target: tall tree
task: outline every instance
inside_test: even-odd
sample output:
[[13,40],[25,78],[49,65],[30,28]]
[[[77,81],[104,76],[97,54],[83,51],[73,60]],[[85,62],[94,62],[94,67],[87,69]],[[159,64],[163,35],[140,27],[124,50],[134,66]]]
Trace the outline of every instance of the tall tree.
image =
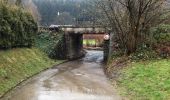
[[104,19],[105,17],[106,19],[107,26],[112,28],[112,30],[117,37],[126,54],[130,54],[136,51],[139,45],[143,44],[149,36],[149,29],[154,26],[158,25],[164,21],[167,17],[168,16],[165,16],[169,10],[166,5],[166,1],[164,0],[96,0],[95,3],[97,7],[100,11],[98,12],[102,13]]

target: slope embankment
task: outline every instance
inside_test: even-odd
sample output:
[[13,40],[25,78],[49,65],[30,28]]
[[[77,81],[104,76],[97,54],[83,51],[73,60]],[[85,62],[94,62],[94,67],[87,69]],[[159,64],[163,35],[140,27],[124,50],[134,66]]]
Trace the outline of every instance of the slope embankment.
[[30,77],[40,72],[53,66],[54,65],[64,62],[60,60],[53,61],[55,60],[53,60],[49,59],[47,55],[43,52],[38,49],[34,48],[29,48],[31,49],[25,48],[18,48],[14,49],[6,50],[1,50],[0,53],[0,97],[5,93],[14,87],[18,84]]

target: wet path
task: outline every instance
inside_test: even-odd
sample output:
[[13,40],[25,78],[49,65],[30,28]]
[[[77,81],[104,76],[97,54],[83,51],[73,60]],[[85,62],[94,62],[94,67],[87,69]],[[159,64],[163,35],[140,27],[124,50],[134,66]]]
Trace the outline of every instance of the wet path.
[[6,95],[2,100],[120,100],[120,98],[114,93],[114,89],[106,78],[103,72],[102,67],[101,60],[102,62],[102,51],[88,51],[86,57],[80,60],[70,62],[57,66],[56,68],[50,69],[32,78],[25,82],[19,87]]

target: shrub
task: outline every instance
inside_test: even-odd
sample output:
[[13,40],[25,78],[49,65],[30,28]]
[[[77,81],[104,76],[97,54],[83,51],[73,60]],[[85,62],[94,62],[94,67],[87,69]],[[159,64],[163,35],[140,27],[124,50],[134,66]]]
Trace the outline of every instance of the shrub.
[[159,25],[158,27],[153,28],[152,33],[153,31],[154,43],[154,48],[159,55],[161,57],[166,58],[170,56],[170,25],[162,24],[163,25]]
[[158,43],[163,43],[170,42],[170,25],[164,24],[160,25],[159,26],[152,29],[153,35],[153,37],[157,44]]
[[158,44],[160,45],[156,45],[156,51],[159,55],[160,57],[165,58],[170,57],[170,43],[169,45],[167,44]]
[[0,36],[0,46],[1,50],[3,48],[22,47],[31,47],[33,45],[35,37],[35,33],[37,32],[37,25],[33,18],[31,14],[27,12],[23,9],[16,6],[13,6],[0,2]]
[[131,60],[152,60],[158,58],[158,57],[157,53],[153,50],[142,50],[144,51],[137,52],[130,55]]
[[53,59],[66,59],[66,53],[67,55],[66,48],[65,38],[63,34],[59,39],[57,44],[55,44],[52,50],[52,52],[50,52],[49,57]]
[[62,32],[56,33],[58,32],[43,32],[39,33],[36,37],[36,46],[46,53],[47,53],[50,58],[55,59],[66,59],[66,50],[64,34]]
[[152,48],[148,47],[145,45],[141,46],[140,46],[135,53],[134,53],[129,56],[131,60],[151,60],[159,58],[158,55],[155,50],[152,50]]

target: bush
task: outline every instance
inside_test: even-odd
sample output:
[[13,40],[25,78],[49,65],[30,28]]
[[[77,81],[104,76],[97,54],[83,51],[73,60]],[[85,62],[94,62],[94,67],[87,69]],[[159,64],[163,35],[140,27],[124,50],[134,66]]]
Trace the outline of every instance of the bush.
[[64,34],[62,32],[56,33],[58,32],[42,32],[38,34],[36,38],[36,46],[46,53],[47,53],[50,58],[55,59],[66,59],[66,50]]
[[160,57],[165,58],[169,57],[170,55],[170,25],[162,24],[163,25],[159,25],[158,27],[153,28],[152,33],[153,31],[153,36],[155,41],[154,42],[154,48],[159,55]]
[[31,14],[27,12],[23,9],[16,6],[13,6],[0,2],[0,36],[0,46],[1,50],[3,48],[22,47],[31,47],[33,45],[35,37],[35,33],[37,32],[37,25],[33,18]]
[[146,50],[142,50],[144,51],[137,52],[130,55],[131,60],[152,60],[158,58],[158,57],[157,53],[153,50],[148,50],[150,51]]
[[159,58],[159,57],[155,50],[152,50],[152,48],[148,47],[145,45],[141,46],[139,46],[141,47],[137,49],[137,51],[129,56],[131,60],[151,60]]
[[156,51],[159,55],[160,57],[165,58],[166,58],[170,57],[170,44],[158,44],[160,45],[156,45]]
[[163,43],[170,42],[170,25],[162,24],[163,25],[159,25],[159,26],[152,29],[153,33],[153,37],[157,44],[158,43]]
[[67,54],[66,56],[67,52],[66,51],[66,47],[65,38],[63,34],[59,39],[57,44],[55,44],[52,50],[52,52],[50,52],[49,57],[53,59],[64,59],[62,60],[66,59]]

